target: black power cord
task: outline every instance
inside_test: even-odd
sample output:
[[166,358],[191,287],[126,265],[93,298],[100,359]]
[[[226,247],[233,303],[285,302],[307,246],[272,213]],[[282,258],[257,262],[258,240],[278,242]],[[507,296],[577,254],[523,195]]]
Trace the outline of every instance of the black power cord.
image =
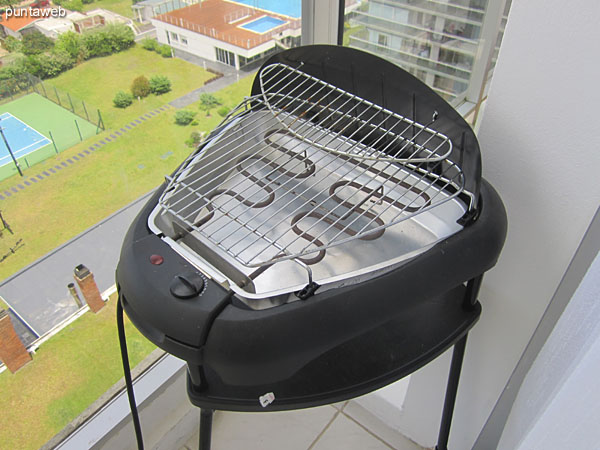
[[124,323],[124,314],[122,305],[120,299],[117,301],[117,324],[120,348],[124,375],[130,408],[137,441],[138,450],[144,450],[142,432],[137,407],[134,394],[130,365],[128,356],[125,332]]

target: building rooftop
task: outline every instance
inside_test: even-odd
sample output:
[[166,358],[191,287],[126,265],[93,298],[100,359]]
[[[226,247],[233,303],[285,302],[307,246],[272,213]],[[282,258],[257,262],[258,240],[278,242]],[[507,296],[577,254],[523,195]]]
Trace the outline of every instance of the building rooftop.
[[2,13],[0,16],[0,24],[9,29],[13,31],[17,32],[37,21],[41,19],[40,17],[33,17],[27,14],[22,15],[17,17],[13,16],[7,19],[6,17],[6,13]]
[[48,19],[39,20],[35,25],[36,27],[44,29],[44,30],[60,32],[71,30],[73,30],[73,25],[72,21],[66,18],[46,18]]
[[153,6],[160,5],[166,3],[168,3],[172,0],[144,0],[134,4],[133,7],[140,6],[152,5]]
[[[251,49],[271,40],[285,30],[300,28],[300,19],[295,19],[278,14],[245,6],[240,4],[223,0],[205,0],[200,3],[159,15],[154,19],[226,42],[245,49]],[[261,33],[253,31],[240,27],[267,15],[284,23]]]

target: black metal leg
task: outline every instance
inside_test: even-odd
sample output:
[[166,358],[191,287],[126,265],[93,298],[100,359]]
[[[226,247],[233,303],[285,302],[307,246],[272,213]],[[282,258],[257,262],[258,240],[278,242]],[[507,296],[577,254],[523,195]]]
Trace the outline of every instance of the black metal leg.
[[[454,345],[454,347],[447,385],[445,398],[436,450],[447,450],[448,441],[459,381],[467,340],[468,333]],[[465,297],[463,301],[463,308],[469,310],[473,308],[477,301],[478,294],[483,278],[482,274],[470,280],[469,280],[466,286]]]
[[201,409],[200,414],[199,441],[199,450],[210,450],[211,445],[212,423],[213,415],[214,411],[210,409]]
[[447,447],[454,407],[456,398],[460,375],[467,339],[467,334],[456,343],[454,347],[448,381],[447,385],[444,405],[436,450],[447,450]]
[[477,298],[479,290],[482,284],[483,274],[482,274],[468,281],[466,287],[465,298],[464,296],[463,306],[466,310],[470,310],[474,307],[477,302]]

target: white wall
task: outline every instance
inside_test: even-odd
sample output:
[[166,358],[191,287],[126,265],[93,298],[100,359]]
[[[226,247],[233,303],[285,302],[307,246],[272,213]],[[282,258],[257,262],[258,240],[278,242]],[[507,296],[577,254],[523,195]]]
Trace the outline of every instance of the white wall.
[[524,450],[541,449],[550,450],[598,448],[600,441],[600,408],[600,386],[597,381],[600,370],[600,284],[600,255],[596,258],[531,368],[523,383],[512,409],[498,448],[502,450]]
[[[267,51],[275,45],[273,41],[268,41],[248,50],[242,48],[226,42],[216,39],[182,28],[158,20],[152,19],[151,22],[156,28],[157,38],[158,42],[170,45],[174,48],[182,50],[211,61],[217,61],[215,47],[223,49],[248,58]],[[168,43],[166,33],[167,31],[175,33],[180,37],[178,42],[172,39]],[[188,41],[187,45],[181,43],[181,36],[185,37]]]
[[[471,448],[557,287],[600,202],[600,186],[597,173],[600,166],[600,137],[597,107],[600,102],[598,44],[600,40],[600,28],[596,23],[600,14],[600,3],[596,0],[514,0],[479,134],[483,157],[484,177],[494,185],[502,197],[508,212],[509,230],[506,244],[497,267],[485,276],[480,296],[483,307],[482,317],[469,336],[450,440],[449,448],[461,450]],[[447,378],[448,359],[426,367],[411,377],[401,421],[395,425],[422,445],[431,446],[435,444],[443,398],[430,394],[442,390]]]

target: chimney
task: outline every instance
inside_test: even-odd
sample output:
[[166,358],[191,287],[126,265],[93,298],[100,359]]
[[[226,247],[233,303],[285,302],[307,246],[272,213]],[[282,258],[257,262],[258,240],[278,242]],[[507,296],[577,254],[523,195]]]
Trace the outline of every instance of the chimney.
[[75,301],[77,305],[78,308],[82,308],[83,304],[79,296],[74,283],[68,283],[67,287],[71,295]]
[[32,358],[20,339],[15,330],[7,310],[0,310],[0,358],[13,374],[30,361],[32,360]]
[[90,308],[90,310],[96,313],[104,307],[105,303],[95,282],[94,277],[90,270],[82,264],[79,265],[74,268],[74,277],[86,302]]

